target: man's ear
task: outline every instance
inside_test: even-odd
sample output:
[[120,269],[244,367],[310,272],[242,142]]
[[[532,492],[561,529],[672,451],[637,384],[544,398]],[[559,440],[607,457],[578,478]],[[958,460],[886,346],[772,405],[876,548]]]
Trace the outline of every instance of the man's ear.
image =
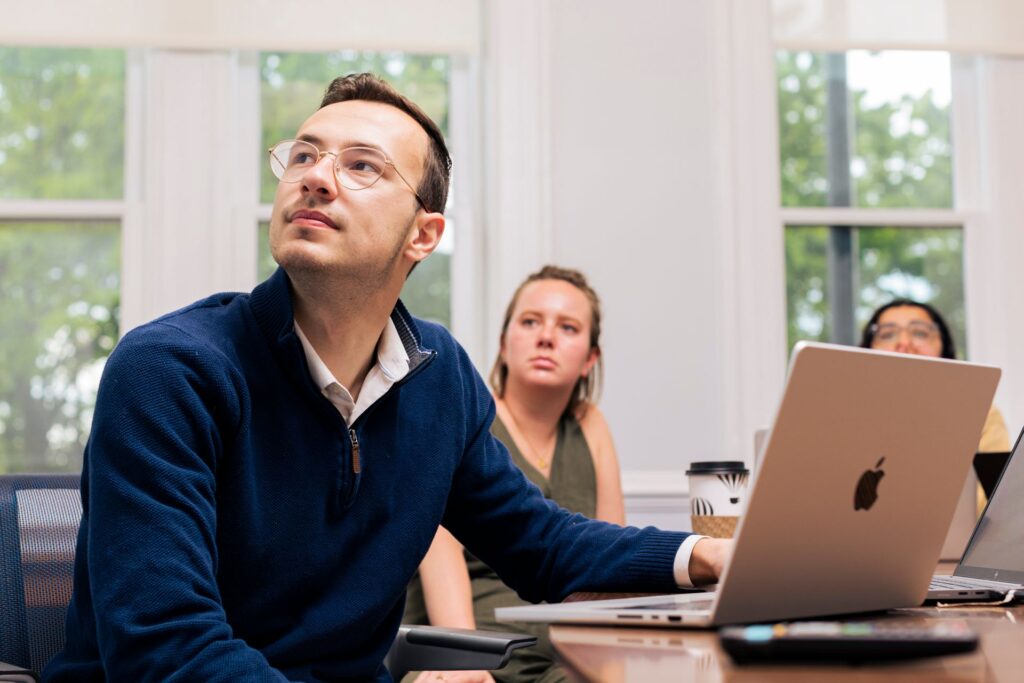
[[411,228],[409,239],[406,246],[406,255],[415,262],[420,262],[432,253],[440,243],[446,224],[444,215],[436,212],[431,213],[423,212],[416,217]]

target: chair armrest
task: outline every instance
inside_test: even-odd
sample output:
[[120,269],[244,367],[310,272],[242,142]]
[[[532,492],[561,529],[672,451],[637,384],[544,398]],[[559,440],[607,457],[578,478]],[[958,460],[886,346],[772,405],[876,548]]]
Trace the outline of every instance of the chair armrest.
[[427,626],[401,626],[385,661],[386,666],[394,679],[398,680],[410,670],[488,670],[501,669],[507,662],[513,650],[536,644],[536,637],[513,633]]
[[7,683],[39,683],[39,678],[37,674],[25,668],[4,662],[0,662],[0,682]]

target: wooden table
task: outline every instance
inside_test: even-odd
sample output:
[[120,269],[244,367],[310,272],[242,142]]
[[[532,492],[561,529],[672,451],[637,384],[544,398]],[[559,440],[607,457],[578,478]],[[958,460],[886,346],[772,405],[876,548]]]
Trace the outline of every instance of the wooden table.
[[555,625],[551,627],[551,640],[561,661],[576,680],[605,683],[674,681],[729,682],[743,683],[764,682],[810,683],[819,681],[976,682],[989,681],[1012,682],[1024,681],[1024,606],[1009,607],[928,607],[894,610],[871,618],[924,623],[937,619],[957,618],[966,620],[980,637],[979,649],[973,653],[890,664],[875,664],[858,666],[817,664],[734,665],[719,644],[715,631]]
[[1024,681],[1024,607],[1008,608],[923,608],[894,611],[882,618],[925,622],[932,619],[964,618],[980,636],[980,647],[975,653],[892,664],[851,666],[834,665],[734,665],[721,648],[715,632],[609,627],[552,626],[551,640],[562,662],[579,680],[605,683],[670,681],[751,682],[873,681],[878,680],[907,682],[958,681]]

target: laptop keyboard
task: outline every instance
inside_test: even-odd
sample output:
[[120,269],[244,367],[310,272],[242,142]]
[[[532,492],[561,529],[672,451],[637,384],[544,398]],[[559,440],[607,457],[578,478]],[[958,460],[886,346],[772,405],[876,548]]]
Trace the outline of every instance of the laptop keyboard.
[[1015,587],[1015,584],[1010,584],[966,577],[946,576],[933,576],[928,590],[982,589],[990,589],[1004,591]]

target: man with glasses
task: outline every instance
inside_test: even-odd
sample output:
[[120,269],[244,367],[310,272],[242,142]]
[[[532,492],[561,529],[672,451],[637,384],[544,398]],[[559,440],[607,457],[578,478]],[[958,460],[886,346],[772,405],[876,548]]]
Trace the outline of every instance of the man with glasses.
[[527,599],[556,601],[579,589],[662,591],[719,576],[730,542],[656,530],[625,529],[569,514],[545,500],[512,463],[502,445],[489,434],[494,403],[465,353],[442,327],[413,319],[397,299],[409,271],[435,249],[443,234],[450,161],[440,130],[420,109],[377,78],[364,74],[334,80],[318,109],[291,140],[274,145],[268,156],[279,183],[270,226],[271,251],[281,268],[250,294],[218,294],[129,332],[109,358],[99,392],[82,479],[83,514],[65,648],[45,671],[52,681],[390,680],[381,663],[398,628],[405,589],[441,522]]

